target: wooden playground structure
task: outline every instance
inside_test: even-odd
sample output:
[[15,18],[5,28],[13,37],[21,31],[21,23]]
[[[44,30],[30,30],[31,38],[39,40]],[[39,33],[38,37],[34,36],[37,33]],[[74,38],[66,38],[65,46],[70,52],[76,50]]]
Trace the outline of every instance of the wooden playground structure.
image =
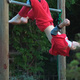
[[[12,0],[7,1],[9,0],[1,0],[0,5],[0,80],[9,80],[9,22],[8,24],[9,16],[9,3],[11,3],[15,4],[29,6],[24,3]],[[60,56],[59,54],[58,59],[58,80],[66,80],[66,57]],[[61,15],[62,20],[65,19],[65,0],[57,0],[57,8],[59,9],[56,9],[50,8],[50,12],[51,11],[61,12],[62,9],[62,17]],[[65,28],[63,28],[62,33],[66,33]]]

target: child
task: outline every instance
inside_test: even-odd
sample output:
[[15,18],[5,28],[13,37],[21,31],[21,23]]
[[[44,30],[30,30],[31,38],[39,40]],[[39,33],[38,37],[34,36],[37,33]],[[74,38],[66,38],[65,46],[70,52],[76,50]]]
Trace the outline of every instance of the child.
[[[54,28],[53,21],[53,20],[50,13],[49,7],[46,1],[45,0],[41,0],[40,2],[37,0],[29,0],[32,2],[28,3],[30,2],[26,2],[29,4],[31,3],[32,8],[29,12],[29,9],[31,8],[23,6],[22,8],[16,16],[9,21],[9,23],[14,23],[12,24],[17,23],[18,24],[23,23],[27,23],[29,18],[33,20],[35,19],[36,20],[36,24],[41,31],[44,32],[45,32],[45,33],[51,43],[51,41],[52,35],[51,37],[50,31]],[[27,18],[22,18],[25,17]]]
[[[36,20],[36,24],[41,31],[44,32],[45,32],[45,33],[51,43],[51,39],[53,39],[50,33],[54,28],[53,20],[50,13],[49,7],[46,1],[44,0],[39,1],[37,0],[29,0],[31,1],[28,0],[27,3],[28,4],[32,3],[31,4],[32,8],[29,12],[29,9],[31,8],[23,6],[22,8],[16,16],[9,21],[9,23],[14,23],[12,24],[17,23],[18,24],[23,23],[27,23],[29,18],[33,20],[35,19]],[[70,21],[67,19],[65,19],[60,25],[59,23],[59,27],[62,28],[62,27],[70,25]],[[60,34],[59,31],[58,34]],[[76,45],[78,45],[77,43]]]
[[[78,42],[74,41],[70,42],[72,41],[69,41],[66,35],[67,34],[59,34],[58,31],[64,27],[58,26],[56,26],[51,32],[52,37],[51,44],[52,42],[51,50],[50,48],[49,53],[56,56],[57,55],[69,56],[69,51],[71,50],[69,49],[74,50],[78,47],[80,47],[80,44]],[[66,22],[64,19],[64,24]]]

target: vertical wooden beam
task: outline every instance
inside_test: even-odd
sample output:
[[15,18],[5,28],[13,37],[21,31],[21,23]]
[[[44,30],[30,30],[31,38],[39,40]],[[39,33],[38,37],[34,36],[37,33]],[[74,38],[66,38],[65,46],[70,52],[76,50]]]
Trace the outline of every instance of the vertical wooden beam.
[[8,25],[8,13],[9,15],[8,10],[8,5],[7,0],[1,0],[0,3],[0,80],[9,80],[9,35],[8,31],[9,33],[8,28],[9,28]]
[[[66,80],[66,57],[62,56],[59,55],[58,58],[58,80]],[[61,17],[63,21],[65,18],[65,0],[57,0],[57,5],[58,9],[62,9],[62,16]],[[62,30],[62,33],[66,33],[65,28],[65,26]]]

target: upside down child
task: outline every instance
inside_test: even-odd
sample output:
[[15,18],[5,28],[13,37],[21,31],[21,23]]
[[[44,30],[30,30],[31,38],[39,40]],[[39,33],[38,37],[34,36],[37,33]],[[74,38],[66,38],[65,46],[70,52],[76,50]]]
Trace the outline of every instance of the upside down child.
[[[37,27],[41,30],[39,31],[45,32],[46,35],[48,39],[51,43],[52,44],[52,48],[49,50],[50,54],[54,55],[58,55],[69,56],[69,51],[70,49],[75,50],[77,45],[79,48],[80,46],[80,44],[78,42],[72,41],[74,42],[69,41],[65,34],[62,34],[59,32],[58,31],[65,26],[69,26],[70,25],[70,21],[67,19],[66,19],[61,23],[57,26],[55,28],[53,22],[53,18],[51,16],[48,4],[46,1],[47,0],[38,0],[40,1],[36,0],[28,0],[27,3],[28,4],[30,4],[32,8],[31,10],[29,7],[26,7],[24,5],[17,15],[10,20],[9,19],[9,23],[16,24],[24,23],[28,23],[28,19],[36,20],[36,23]],[[56,35],[54,33],[55,31]],[[61,53],[64,52],[63,54]],[[61,46],[63,47],[60,47]]]
[[[68,36],[67,38],[66,34],[62,34],[58,33],[60,30],[60,29],[64,28],[60,26],[56,26],[51,32],[52,37],[51,44],[52,42],[51,50],[50,48],[49,53],[56,56],[57,55],[69,56],[69,51],[71,50],[69,49],[74,50],[78,47],[80,47],[80,43],[76,42],[77,41],[72,41],[72,43],[69,39],[68,41]],[[64,19],[63,23],[65,21]]]

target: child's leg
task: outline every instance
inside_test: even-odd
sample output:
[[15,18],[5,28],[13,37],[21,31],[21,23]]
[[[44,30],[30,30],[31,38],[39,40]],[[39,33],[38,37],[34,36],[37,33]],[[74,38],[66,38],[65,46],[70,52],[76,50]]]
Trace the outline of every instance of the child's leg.
[[24,24],[28,23],[29,16],[28,18],[28,15],[25,19],[25,17],[22,17],[18,14],[15,16],[10,20],[9,19],[9,23],[14,24]]
[[[31,5],[33,9],[34,13],[34,15],[37,21],[39,18],[39,22],[41,18],[41,23],[44,18],[46,22],[46,19],[48,21],[49,20],[49,16],[46,12],[44,8],[43,10],[43,7],[39,1],[37,0],[31,0]],[[46,34],[50,42],[51,42],[51,39],[52,37],[50,33],[51,31],[54,27],[53,25],[49,26],[43,31],[46,33]],[[51,18],[50,17],[50,19],[51,19]],[[43,21],[43,23],[44,23],[44,22]]]
[[[51,17],[50,17],[46,10],[45,10],[43,6],[45,5],[43,5],[37,0],[29,0],[31,1],[31,5],[33,9],[35,18],[36,18],[36,20],[42,23],[44,23],[44,21],[47,22],[51,20],[53,18]],[[43,3],[46,4],[46,2]],[[48,7],[47,4],[46,6]],[[48,8],[47,7],[47,9],[48,9]]]
[[27,20],[23,22],[25,23],[27,23],[28,19],[27,21],[28,18],[26,14],[29,10],[29,7],[27,10],[27,7],[23,6],[22,8],[16,16],[14,16],[10,21],[9,19],[9,23],[16,24],[18,24],[23,23],[21,21],[21,17],[27,17],[23,19]]
[[[27,18],[28,20],[27,14],[30,8],[25,6],[24,5],[15,17],[13,17],[10,21],[9,19],[9,23],[15,24],[19,24],[23,22],[21,22],[21,17],[27,17],[26,20],[26,22],[24,21],[24,23],[28,23],[27,22],[28,21]],[[30,4],[29,0],[26,2],[26,3],[30,5]]]
[[14,16],[10,21],[9,19],[9,23],[15,24],[19,24],[23,22],[21,22],[21,17],[27,17],[26,20],[24,23],[27,23],[28,20],[27,19],[28,18],[27,15],[26,15],[29,10],[30,9],[25,6],[24,5],[16,16]]
[[25,6],[24,5],[18,13],[21,17],[27,17],[27,14],[30,8]]
[[15,16],[10,20],[9,19],[9,23],[14,24],[20,24],[21,22],[20,18],[21,20],[21,16],[18,14]]

